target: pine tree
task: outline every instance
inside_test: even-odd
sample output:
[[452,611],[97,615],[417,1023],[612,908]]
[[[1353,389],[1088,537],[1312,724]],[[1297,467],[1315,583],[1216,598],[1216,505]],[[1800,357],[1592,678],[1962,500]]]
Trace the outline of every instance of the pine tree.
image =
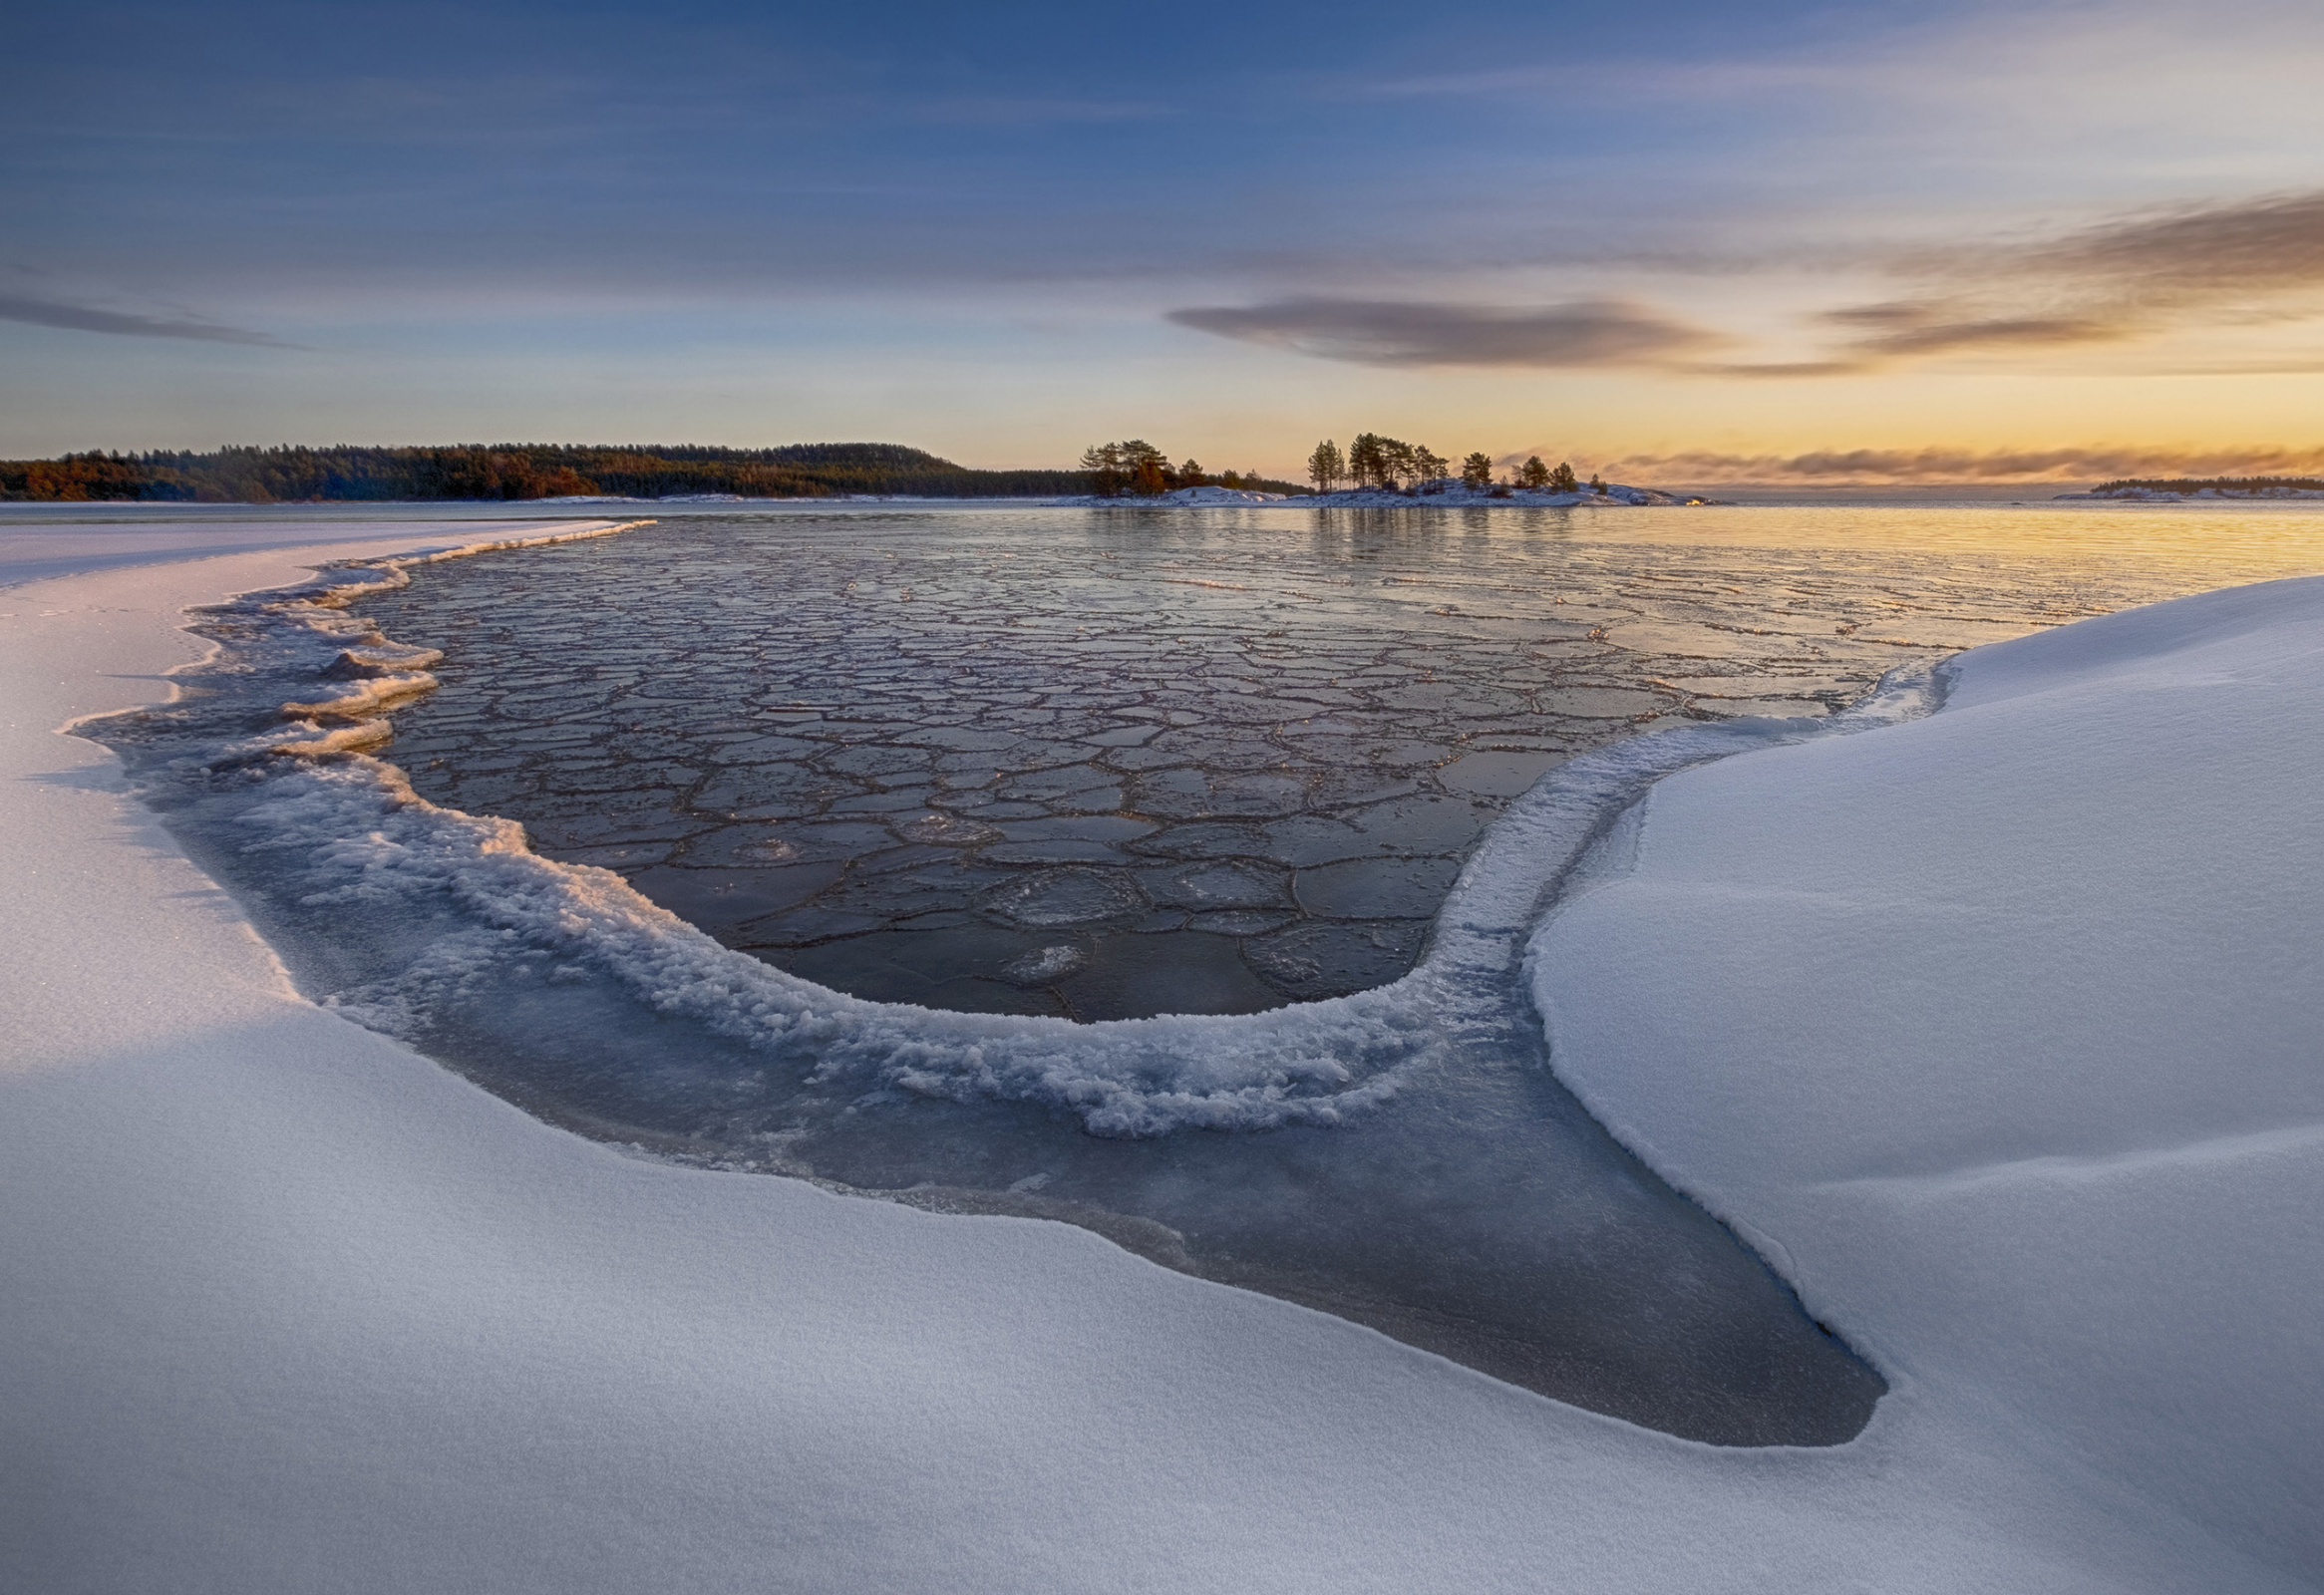
[[1492,486],[1493,475],[1493,461],[1482,452],[1474,452],[1462,462],[1461,478],[1463,486],[1473,491],[1484,491]]
[[1577,478],[1569,464],[1561,462],[1550,475],[1548,485],[1553,492],[1570,493],[1578,490]]
[[1414,446],[1398,440],[1382,438],[1379,443],[1383,469],[1382,485],[1391,489],[1400,488],[1408,482],[1417,482],[1420,477],[1420,466]]
[[1387,440],[1368,432],[1359,435],[1352,443],[1347,454],[1346,468],[1353,484],[1359,488],[1388,486],[1393,484],[1385,447]]
[[1331,492],[1347,474],[1348,467],[1334,441],[1328,439],[1319,443],[1308,459],[1307,474],[1319,492]]
[[1594,472],[1588,485],[1592,493],[1602,496],[1606,494],[1606,485]]
[[1168,462],[1162,452],[1143,440],[1134,439],[1118,445],[1129,492],[1144,496],[1154,496],[1169,490]]
[[1549,486],[1552,480],[1552,474],[1536,454],[1528,458],[1518,472],[1518,484],[1528,490],[1541,490]]
[[1120,444],[1109,444],[1088,448],[1082,457],[1081,468],[1092,475],[1092,490],[1095,495],[1110,497],[1120,495],[1128,479]]

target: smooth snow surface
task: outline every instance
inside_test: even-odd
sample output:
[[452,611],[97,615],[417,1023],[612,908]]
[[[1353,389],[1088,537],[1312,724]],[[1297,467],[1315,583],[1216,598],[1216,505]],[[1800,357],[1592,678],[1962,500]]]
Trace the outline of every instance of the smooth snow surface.
[[1667,780],[1600,862],[1607,875],[1536,944],[1559,1068],[1638,1149],[1742,1225],[1897,1386],[1858,1440],[1831,1449],[1736,1451],[1680,1441],[1525,1395],[1332,1319],[1158,1269],[1063,1224],[935,1216],[778,1180],[644,1163],[539,1124],[388,1041],[301,1002],[235,913],[126,798],[106,756],[59,723],[162,696],[161,671],[194,655],[176,611],[298,575],[279,554],[34,584],[0,595],[0,839],[9,891],[8,1061],[0,1091],[0,1586],[44,1591],[779,1590],[2264,1590],[2312,1587],[2324,1565],[2314,1534],[2318,1156],[2311,1014],[2321,583],[2277,583],[2091,622],[1970,657],[1953,708],[1914,724],[1747,755]]
[[1621,1139],[1749,1233],[1771,1237],[1811,1309],[1848,1332],[1893,1377],[1980,1396],[2063,1453],[2094,1460],[2153,1502],[2292,1571],[2324,1573],[2324,931],[2316,907],[2324,879],[2324,579],[2222,591],[2077,624],[1961,656],[1945,712],[1909,727],[1735,759],[1660,784],[1601,862],[1606,878],[1542,929],[1532,959],[1557,1071]]

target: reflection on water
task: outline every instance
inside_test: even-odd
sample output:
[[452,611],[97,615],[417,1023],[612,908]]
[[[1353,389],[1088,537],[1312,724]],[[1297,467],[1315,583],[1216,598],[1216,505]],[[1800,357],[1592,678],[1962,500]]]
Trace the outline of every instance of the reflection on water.
[[1380,985],[1411,967],[1461,862],[1501,805],[1570,754],[1655,726],[1748,715],[1823,716],[1893,667],[2125,605],[2312,562],[2317,515],[1983,509],[1295,511],[958,510],[679,515],[623,538],[463,561],[367,606],[391,635],[447,649],[443,691],[399,717],[395,758],[434,800],[519,819],[545,854],[619,868],[639,890],[733,945],[839,991],[933,1007],[1102,1019],[1169,1012],[1238,1013]]

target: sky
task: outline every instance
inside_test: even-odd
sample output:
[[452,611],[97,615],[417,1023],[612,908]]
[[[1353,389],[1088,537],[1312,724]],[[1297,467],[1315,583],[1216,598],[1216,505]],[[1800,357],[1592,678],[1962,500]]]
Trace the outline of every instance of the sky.
[[898,441],[981,467],[1071,466],[1088,444],[1137,436],[1208,466],[1294,476],[1315,441],[1377,430],[1451,455],[1547,456],[1634,481],[1999,480],[2324,468],[2324,9],[2310,0],[2091,3],[1498,3],[839,5],[665,3],[28,4],[12,7],[0,108],[0,457],[277,443]]

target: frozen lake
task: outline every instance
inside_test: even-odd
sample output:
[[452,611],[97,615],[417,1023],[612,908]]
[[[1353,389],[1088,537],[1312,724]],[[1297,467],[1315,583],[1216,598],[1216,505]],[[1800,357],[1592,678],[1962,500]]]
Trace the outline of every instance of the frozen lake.
[[937,1008],[1108,1019],[1167,1013],[1241,1013],[1379,986],[1411,969],[1463,860],[1503,804],[1573,753],[1653,728],[1741,716],[1824,716],[1891,668],[2299,560],[2291,523],[2228,519],[2229,536],[2136,510],[1876,507],[1661,511],[1205,511],[1005,509],[680,514],[616,539],[484,556],[440,568],[365,607],[392,637],[446,650],[441,691],[397,716],[394,758],[433,801],[518,819],[545,855],[619,869],[638,890],[733,946],[840,992]]

